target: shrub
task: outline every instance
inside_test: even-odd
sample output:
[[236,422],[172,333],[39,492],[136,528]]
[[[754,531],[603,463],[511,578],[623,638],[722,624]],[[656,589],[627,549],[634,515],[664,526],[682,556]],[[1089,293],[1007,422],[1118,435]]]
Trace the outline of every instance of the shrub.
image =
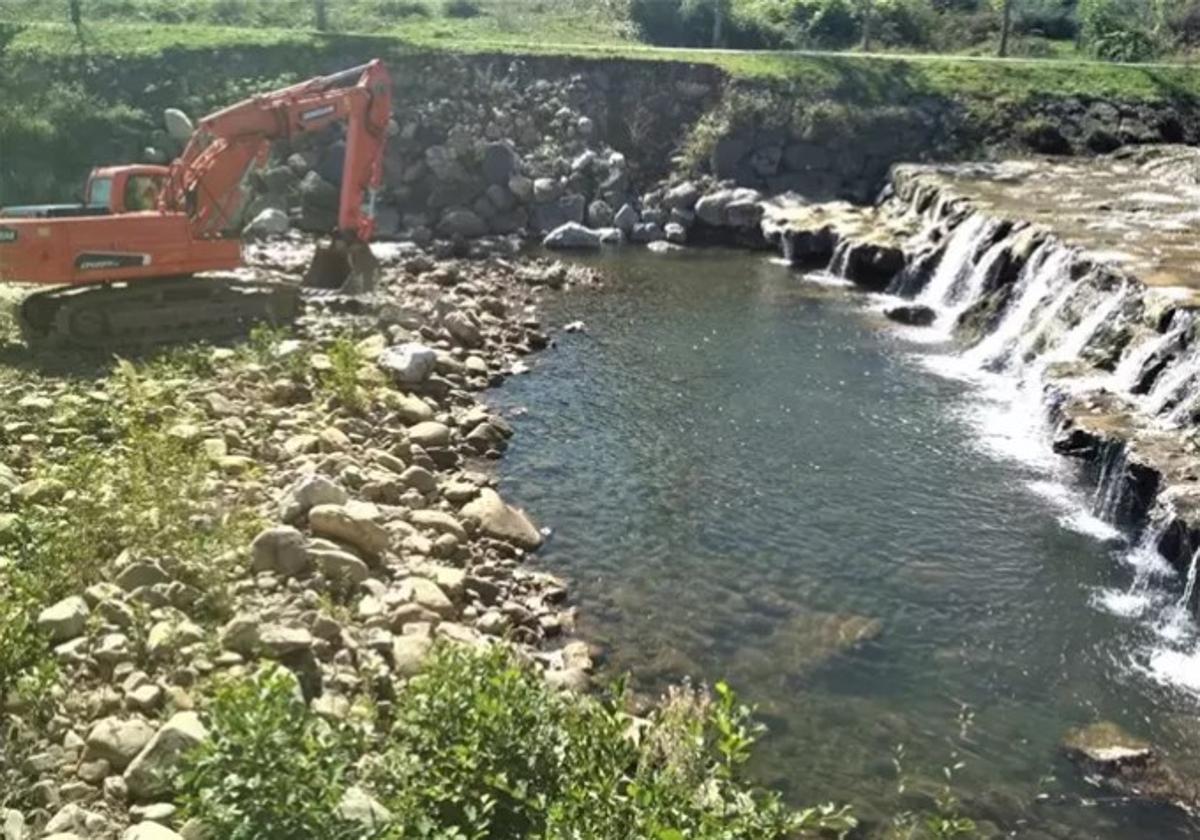
[[459,18],[471,18],[476,17],[482,14],[482,10],[480,4],[475,0],[445,0],[443,7],[443,12],[446,17]]
[[420,837],[436,828],[445,836],[491,838],[695,838],[782,838],[802,829],[825,827],[844,831],[856,825],[846,810],[831,808],[795,813],[784,807],[776,797],[758,792],[741,780],[740,771],[759,732],[729,689],[719,685],[716,699],[692,690],[675,691],[641,728],[622,710],[623,691],[599,701],[554,693],[536,672],[519,664],[501,647],[482,654],[443,647],[399,695],[391,748],[374,782],[403,829],[387,836],[396,840]]
[[212,737],[186,758],[179,782],[186,811],[204,822],[211,836],[231,840],[290,840],[310,837],[325,840],[356,840],[363,835],[361,827],[341,817],[337,808],[344,792],[344,782],[355,752],[350,731],[330,725],[313,714],[297,695],[297,682],[286,671],[272,670],[242,681],[220,686],[205,713]]
[[322,389],[341,406],[357,414],[366,408],[367,399],[358,381],[359,372],[363,362],[363,356],[353,339],[343,336],[334,341],[328,352],[331,367],[321,375],[320,382]]
[[[846,832],[857,824],[845,808],[826,807],[794,812],[742,781],[739,775],[759,731],[728,687],[719,685],[715,697],[688,689],[674,691],[649,719],[638,722],[622,711],[622,690],[602,700],[560,694],[506,649],[498,646],[484,653],[443,646],[432,651],[422,674],[410,680],[394,697],[391,727],[379,758],[360,763],[364,778],[355,778],[355,754],[364,744],[346,730],[322,722],[296,698],[293,679],[272,673],[220,688],[204,712],[213,737],[186,759],[180,785],[187,812],[208,824],[213,836],[235,840],[272,840],[297,837],[397,840],[472,838],[479,840],[610,840],[623,837],[663,840],[781,840],[802,831]],[[360,826],[350,835],[337,807],[352,782],[370,789],[392,813],[391,821],[372,833]]]

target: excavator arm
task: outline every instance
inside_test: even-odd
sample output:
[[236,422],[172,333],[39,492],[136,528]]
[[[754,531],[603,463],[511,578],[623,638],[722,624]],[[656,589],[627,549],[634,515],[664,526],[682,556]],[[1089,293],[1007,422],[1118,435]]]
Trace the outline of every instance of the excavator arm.
[[249,99],[202,118],[182,155],[171,165],[169,181],[162,195],[161,210],[187,212],[196,239],[233,235],[240,225],[242,208],[247,196],[247,178],[253,167],[265,165],[271,142],[320,131],[337,121],[347,123],[346,152],[335,237],[341,241],[366,243],[374,232],[375,196],[382,182],[382,162],[391,110],[390,79],[382,62],[377,61]]

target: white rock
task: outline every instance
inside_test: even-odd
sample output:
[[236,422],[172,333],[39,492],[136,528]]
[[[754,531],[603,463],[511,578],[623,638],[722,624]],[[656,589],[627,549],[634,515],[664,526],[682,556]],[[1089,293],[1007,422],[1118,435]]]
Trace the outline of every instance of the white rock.
[[185,112],[176,108],[166,108],[163,114],[164,124],[168,134],[172,139],[183,142],[188,141],[194,132],[194,126],[191,120]]
[[477,519],[483,532],[489,536],[510,542],[527,549],[534,549],[541,545],[542,537],[539,531],[521,511],[506,504],[495,490],[488,488],[482,488],[478,497],[463,507],[462,511],[463,515]]
[[305,516],[312,507],[328,504],[341,505],[349,502],[349,495],[346,490],[326,477],[318,475],[310,475],[300,479],[285,492],[280,503],[281,518],[286,522],[294,522]]
[[146,800],[166,795],[171,792],[172,778],[184,754],[203,743],[209,734],[197,714],[193,712],[178,712],[166,723],[127,768],[124,775],[130,794],[137,799]]
[[291,224],[287,214],[282,210],[275,208],[267,208],[260,212],[243,230],[243,234],[248,237],[258,236],[262,237],[286,234],[290,228]]
[[85,632],[89,610],[85,600],[78,596],[71,596],[42,611],[37,618],[38,629],[47,636],[53,645],[76,638]]
[[547,234],[543,241],[543,247],[554,249],[598,249],[601,245],[601,238],[599,233],[575,222],[567,222]]
[[122,835],[122,840],[182,840],[181,835],[155,822],[148,821],[139,823],[127,829]]
[[388,348],[379,356],[377,363],[381,370],[389,374],[396,383],[402,385],[415,385],[423,383],[434,371],[437,359],[435,351],[425,345],[414,343],[408,343]]
[[155,735],[155,729],[149,723],[137,718],[126,720],[110,716],[99,721],[93,727],[86,738],[85,760],[104,759],[118,772],[124,770],[137,755],[142,751]]

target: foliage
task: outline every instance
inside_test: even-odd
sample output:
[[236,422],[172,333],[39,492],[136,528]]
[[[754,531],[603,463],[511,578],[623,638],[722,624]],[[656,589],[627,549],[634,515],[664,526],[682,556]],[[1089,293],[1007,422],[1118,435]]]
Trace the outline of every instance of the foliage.
[[255,515],[229,512],[211,502],[208,480],[209,460],[198,445],[170,432],[177,419],[175,393],[164,381],[172,363],[164,361],[140,367],[121,360],[109,381],[109,399],[101,403],[78,397],[70,420],[79,433],[70,450],[56,450],[55,457],[33,467],[33,475],[55,488],[38,501],[27,503],[0,528],[0,695],[38,673],[50,651],[37,629],[36,616],[46,606],[103,579],[119,553],[157,557],[169,566],[174,577],[199,589],[203,598],[200,607],[219,611],[224,603],[223,576],[214,561],[245,542],[259,524]]
[[444,647],[398,697],[392,745],[374,782],[397,819],[391,840],[430,836],[496,838],[695,838],[782,838],[804,829],[848,830],[856,824],[845,810],[830,807],[797,814],[786,809],[776,797],[755,792],[740,779],[740,771],[760,730],[750,722],[749,711],[723,686],[716,700],[694,690],[677,690],[641,727],[623,711],[620,690],[601,701],[554,693],[536,672],[519,664],[501,647],[482,654]]
[[341,406],[354,413],[361,413],[367,406],[367,396],[357,380],[364,361],[362,353],[353,339],[347,336],[341,336],[334,341],[327,353],[330,363],[329,370],[323,372],[318,381],[323,391]]
[[610,840],[615,837],[705,840],[783,838],[820,830],[843,835],[857,824],[846,809],[829,806],[796,812],[747,785],[739,775],[760,730],[727,686],[719,686],[715,697],[688,689],[675,690],[647,720],[637,721],[623,711],[621,689],[601,700],[557,693],[502,646],[482,653],[449,646],[433,650],[422,673],[398,690],[392,705],[393,722],[377,760],[355,762],[355,750],[364,746],[347,730],[320,721],[296,698],[293,680],[269,675],[221,688],[205,711],[213,738],[189,757],[180,783],[188,810],[222,838],[344,837],[346,828],[336,808],[348,785],[356,783],[371,790],[392,815],[375,833],[359,827],[353,836],[390,840],[473,838],[567,840]]
[[179,782],[186,811],[204,822],[211,836],[237,840],[290,840],[302,837],[342,840],[361,838],[361,828],[339,815],[338,807],[355,750],[352,732],[328,723],[313,715],[299,696],[296,679],[281,668],[219,686],[205,711],[212,737],[187,757]]
[[1079,0],[1078,11],[1083,41],[1090,51],[1099,58],[1116,61],[1144,61],[1152,59],[1162,51],[1162,45],[1151,27],[1154,16],[1153,6],[1143,0]]

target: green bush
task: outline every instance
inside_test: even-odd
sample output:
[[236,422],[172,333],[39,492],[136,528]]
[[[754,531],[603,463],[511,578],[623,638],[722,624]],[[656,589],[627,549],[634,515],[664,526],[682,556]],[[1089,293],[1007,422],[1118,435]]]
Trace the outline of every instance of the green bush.
[[422,673],[400,688],[391,707],[392,722],[377,758],[355,763],[356,737],[320,721],[295,697],[293,681],[269,676],[222,688],[204,712],[214,737],[189,758],[180,783],[188,813],[203,820],[217,837],[237,839],[347,836],[336,806],[350,783],[369,788],[392,816],[374,832],[359,827],[356,837],[389,840],[472,838],[479,840],[610,840],[623,837],[662,840],[781,840],[805,831],[845,832],[857,825],[846,809],[829,806],[796,812],[744,782],[740,773],[759,731],[727,686],[719,685],[714,696],[690,690],[675,690],[647,720],[637,720],[624,713],[621,690],[602,701],[558,693],[502,646],[483,653],[442,646],[431,654]]
[[187,757],[179,782],[186,811],[202,820],[212,836],[228,840],[293,840],[297,838],[321,838],[325,840],[358,840],[362,828],[340,816],[338,808],[355,751],[350,731],[329,724],[312,714],[297,693],[297,682],[285,671],[269,671],[255,677],[219,687],[206,711],[212,737]]
[[1096,57],[1107,60],[1126,62],[1151,60],[1161,54],[1165,47],[1151,27],[1156,16],[1151,5],[1143,0],[1079,0],[1078,11],[1082,40],[1087,47]]

